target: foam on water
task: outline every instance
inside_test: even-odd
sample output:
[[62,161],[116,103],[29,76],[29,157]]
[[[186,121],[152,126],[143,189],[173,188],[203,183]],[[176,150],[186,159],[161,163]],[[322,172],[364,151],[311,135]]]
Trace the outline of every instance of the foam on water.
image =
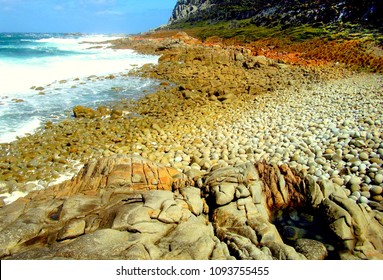
[[[54,36],[27,34],[27,36],[18,41],[25,41],[16,47],[28,49],[29,55],[17,56],[17,51],[8,56],[2,54],[0,58],[0,143],[10,142],[21,136],[34,131],[42,122],[64,116],[76,105],[93,106],[125,97],[130,98],[135,98],[139,96],[144,88],[149,88],[154,85],[152,81],[126,77],[122,74],[133,68],[148,63],[157,63],[159,57],[155,56],[140,55],[131,50],[115,50],[108,48],[110,44],[104,41],[120,38],[115,36],[96,35],[92,36]],[[104,76],[114,74],[116,79],[88,79],[89,76]],[[43,87],[43,90],[35,91],[35,87]],[[12,44],[4,46],[11,48]]]
[[[41,120],[37,117],[33,117],[31,120],[15,124],[13,129],[1,134],[0,137],[0,143],[5,143],[10,142],[16,139],[18,136],[25,135],[36,130],[36,129],[40,127],[41,123]],[[1,129],[1,125],[0,123],[0,127]]]
[[[33,86],[46,84],[61,79],[66,79],[78,77],[84,77],[88,75],[102,75],[124,71],[132,68],[132,65],[142,65],[146,63],[157,63],[157,56],[138,55],[131,50],[115,50],[108,48],[111,44],[103,42],[96,44],[97,40],[102,40],[117,39],[118,37],[92,36],[78,38],[49,38],[36,40],[37,46],[27,48],[43,48],[54,52],[58,50],[69,52],[65,55],[59,51],[58,55],[46,56],[40,56],[16,59],[12,57],[0,59],[0,79],[1,83],[0,96],[10,95],[24,91]],[[94,42],[92,43],[82,43],[84,42]],[[44,45],[39,47],[38,44]]]

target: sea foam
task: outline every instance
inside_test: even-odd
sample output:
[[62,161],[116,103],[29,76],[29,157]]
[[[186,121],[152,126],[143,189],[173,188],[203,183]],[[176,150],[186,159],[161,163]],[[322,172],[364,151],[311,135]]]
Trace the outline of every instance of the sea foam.
[[[25,38],[21,38],[18,45],[14,45],[15,51],[9,50],[13,45],[4,47],[0,50],[0,143],[10,142],[21,136],[34,131],[45,121],[65,116],[74,105],[94,106],[123,97],[130,98],[138,97],[145,87],[151,87],[153,83],[133,78],[126,77],[125,73],[132,68],[141,66],[148,63],[157,63],[159,56],[140,55],[129,49],[115,51],[107,41],[120,38],[115,36],[96,35],[79,36],[26,34]],[[115,75],[115,79],[89,79],[90,76],[102,77],[111,74]]]

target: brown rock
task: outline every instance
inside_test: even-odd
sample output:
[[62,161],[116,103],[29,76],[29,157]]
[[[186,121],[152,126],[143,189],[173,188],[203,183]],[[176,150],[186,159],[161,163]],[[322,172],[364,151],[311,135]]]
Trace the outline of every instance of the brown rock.
[[77,118],[94,118],[96,115],[96,111],[91,108],[89,108],[78,105],[79,106],[74,107],[73,110],[74,116]]
[[57,245],[55,256],[57,257],[69,259],[90,259],[105,260],[117,258],[121,253],[134,244],[134,243],[130,241],[131,235],[129,232],[125,232],[109,229],[100,229],[93,233],[81,236],[77,238],[70,243]]
[[58,196],[66,195],[77,193],[93,193],[98,192],[103,189],[112,188],[126,188],[130,190],[150,190],[154,189],[167,190],[172,190],[174,186],[185,184],[188,182],[187,177],[175,169],[156,164],[138,156],[118,155],[91,161],[83,168],[75,178],[60,185],[55,187]]
[[73,238],[84,234],[85,232],[85,228],[86,224],[84,220],[73,220],[68,224],[60,231],[58,236],[58,240],[61,240]]
[[211,169],[201,178],[197,179],[199,188],[193,187],[194,182],[175,169],[164,167],[137,156],[118,155],[98,160],[91,160],[74,179],[41,191],[32,192],[28,196],[0,209],[0,252],[3,259],[44,259],[51,258],[86,259],[284,259],[325,259],[327,252],[319,241],[301,239],[305,236],[316,236],[318,232],[311,232],[312,228],[304,228],[307,222],[298,217],[299,226],[285,225],[280,229],[285,230],[284,238],[296,241],[295,248],[285,244],[277,228],[272,222],[274,211],[283,212],[286,208],[302,209],[304,213],[314,213],[308,220],[314,221],[318,215],[327,220],[328,228],[322,229],[333,232],[335,249],[342,259],[383,259],[382,235],[383,231],[383,216],[378,211],[369,211],[347,198],[342,188],[330,181],[317,182],[310,177],[304,178],[286,165],[278,166],[263,162],[254,164],[249,163],[232,167],[216,167]]

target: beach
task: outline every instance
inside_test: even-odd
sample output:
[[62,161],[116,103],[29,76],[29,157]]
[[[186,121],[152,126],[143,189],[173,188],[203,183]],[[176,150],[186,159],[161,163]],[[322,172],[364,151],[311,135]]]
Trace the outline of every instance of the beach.
[[[330,256],[335,251],[336,258],[380,258],[382,253],[375,243],[353,229],[350,234],[372,244],[375,251],[369,255],[364,248],[361,254],[353,254],[357,242],[347,242],[353,238],[344,233],[352,226],[348,220],[355,219],[359,223],[357,211],[375,221],[377,235],[381,232],[383,172],[382,113],[383,75],[352,71],[339,64],[331,62],[320,65],[296,65],[254,54],[251,49],[240,46],[206,45],[184,34],[161,40],[151,39],[121,39],[113,43],[118,48],[131,48],[146,54],[161,55],[157,64],[148,64],[129,72],[130,76],[158,81],[157,90],[136,100],[128,99],[112,102],[110,106],[95,108],[81,106],[74,110],[74,117],[56,123],[46,122],[45,127],[33,134],[8,144],[1,144],[1,163],[0,182],[1,193],[32,192],[20,201],[26,207],[37,199],[55,198],[55,203],[78,192],[87,195],[87,186],[73,187],[70,182],[50,188],[55,180],[66,174],[69,178],[77,173],[83,165],[103,159],[130,156],[143,158],[139,164],[154,164],[181,174],[179,178],[190,178],[201,190],[201,197],[196,186],[179,193],[188,205],[184,206],[168,193],[177,191],[173,185],[165,188],[166,194],[158,194],[159,201],[173,200],[178,209],[152,207],[151,217],[165,224],[167,228],[155,232],[167,231],[172,223],[192,223],[192,227],[199,228],[200,224],[207,223],[202,231],[213,241],[206,240],[209,249],[200,252],[175,254],[149,253],[149,258],[205,258],[210,255],[222,259],[235,257],[240,258],[273,257],[277,249],[265,241],[261,253],[248,252],[243,256],[227,244],[232,243],[247,249],[246,241],[233,238],[228,217],[235,214],[234,210],[222,210],[230,203],[234,203],[237,210],[255,214],[246,207],[255,202],[255,190],[248,187],[249,191],[240,187],[242,182],[258,181],[255,171],[247,165],[255,165],[264,185],[272,184],[274,176],[262,178],[263,164],[278,174],[278,191],[271,188],[271,193],[283,193],[283,204],[274,198],[257,210],[269,230],[261,233],[253,227],[259,238],[267,236],[267,232],[273,232],[272,242],[280,243],[272,226],[273,220],[286,214],[287,209],[295,231],[300,232],[295,222],[304,220],[314,205],[330,209],[337,208],[331,202],[351,210],[344,226],[332,211],[328,222],[341,241],[327,243],[320,238]],[[294,188],[302,187],[302,192],[317,199],[316,203],[304,200],[295,215],[292,201],[300,195],[289,189],[283,191],[289,184],[288,177],[306,181],[307,190],[297,183],[291,183]],[[215,170],[235,168],[245,179],[223,173],[230,186],[214,191],[214,186],[219,185],[219,175],[214,175]],[[298,259],[302,257],[282,246],[286,258]],[[88,187],[90,195],[105,196],[101,188]],[[91,258],[92,254],[69,254],[73,258]],[[214,213],[214,234],[212,224],[203,220]],[[186,233],[177,226],[171,236]],[[116,223],[111,227],[117,231],[127,227]],[[170,215],[162,218],[153,212],[159,210]],[[191,222],[189,213],[179,209],[187,209],[197,218]],[[90,229],[86,219],[84,232],[98,232]],[[74,236],[62,234],[61,240],[78,237]],[[233,232],[250,239],[250,233]],[[209,204],[209,197],[216,196],[215,204]],[[79,178],[88,179],[84,168]],[[140,181],[132,172],[131,182]],[[103,199],[101,209],[109,208]],[[82,227],[82,221],[72,227]],[[115,232],[117,240],[124,239]],[[226,194],[225,198],[219,197],[220,192]],[[123,255],[109,255],[118,258]]]

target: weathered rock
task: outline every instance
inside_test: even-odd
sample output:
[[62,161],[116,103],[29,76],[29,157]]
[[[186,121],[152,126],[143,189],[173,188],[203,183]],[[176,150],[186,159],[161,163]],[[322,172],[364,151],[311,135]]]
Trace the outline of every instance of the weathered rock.
[[324,260],[328,255],[327,249],[326,249],[325,245],[318,241],[309,239],[298,239],[295,245],[295,247],[296,251],[301,253],[309,260]]
[[[383,216],[376,210],[367,212],[364,207],[351,201],[340,186],[329,181],[316,181],[293,170],[286,165],[271,165],[264,162],[243,164],[232,167],[213,167],[197,184],[178,171],[155,164],[140,157],[120,155],[94,161],[85,166],[76,178],[45,190],[33,192],[26,197],[0,209],[0,256],[4,259],[173,259],[326,259],[327,251],[321,240],[313,240],[319,233],[310,226],[318,215],[320,220],[326,219],[328,226],[324,230],[334,238],[332,255],[344,259],[383,259],[382,237],[383,233]],[[302,214],[291,210],[288,215],[294,224],[286,224],[279,230],[273,222],[274,213],[283,212],[287,209],[303,209]],[[316,214],[305,214],[306,210]],[[279,222],[284,223],[282,215]]]
[[86,223],[84,220],[72,220],[69,224],[64,227],[59,233],[58,238],[58,240],[62,240],[74,238],[78,236],[82,235],[85,233],[85,229]]
[[202,214],[203,208],[203,202],[201,198],[200,189],[196,188],[183,188],[179,191],[183,196],[187,204],[189,209],[194,215],[198,216]]
[[56,244],[56,246],[52,246],[52,250],[55,251],[55,257],[70,259],[115,259],[135,242],[131,241],[132,234],[128,232],[119,231],[111,229],[101,229],[94,232],[79,237],[69,243]]
[[[80,171],[78,175],[71,180],[67,181],[48,190],[56,197],[60,197],[78,193],[89,194],[93,194],[110,189],[117,189],[121,188],[125,191],[134,190],[170,190],[175,189],[182,185],[189,184],[186,176],[173,168],[161,166],[147,160],[138,156],[117,155],[106,158],[98,160],[92,160]],[[31,195],[38,195],[38,193],[31,193]]]
[[[217,170],[209,174],[206,180],[207,186],[213,196],[223,196],[215,190],[228,183],[233,184],[230,188],[237,188],[241,185],[249,189],[252,196],[252,200],[239,203],[242,199],[237,200],[230,194],[232,202],[226,200],[230,197],[225,195],[225,203],[223,207],[218,202],[213,213],[213,221],[219,238],[230,245],[229,250],[239,258],[257,258],[261,259],[268,258],[259,251],[262,246],[268,247],[273,258],[290,259],[299,259],[303,258],[318,259],[326,258],[328,252],[321,242],[314,241],[316,250],[310,255],[305,244],[298,246],[300,254],[283,242],[280,233],[288,240],[299,240],[306,235],[310,234],[309,229],[302,229],[291,226],[284,227],[284,232],[279,233],[270,222],[270,214],[272,210],[284,209],[288,207],[308,209],[318,212],[321,218],[326,217],[329,225],[327,230],[333,233],[342,244],[340,257],[346,259],[350,257],[366,259],[382,259],[381,239],[383,232],[379,219],[375,219],[373,215],[368,214],[364,209],[348,199],[345,193],[339,185],[334,184],[330,181],[320,181],[323,193],[315,180],[305,179],[296,175],[286,166],[276,166],[258,163],[256,167],[249,165],[233,168],[225,168],[224,174]],[[370,227],[364,223],[371,223]]]

